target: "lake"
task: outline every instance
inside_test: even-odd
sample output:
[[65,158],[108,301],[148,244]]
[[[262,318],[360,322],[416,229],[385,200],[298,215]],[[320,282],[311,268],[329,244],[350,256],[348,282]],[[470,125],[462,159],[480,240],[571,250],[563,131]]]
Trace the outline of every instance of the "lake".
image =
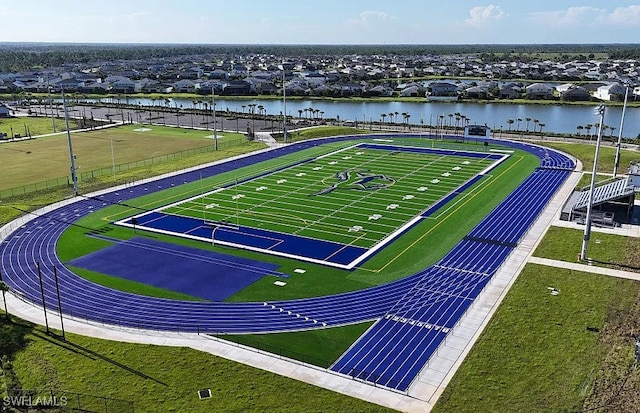
[[[497,103],[426,102],[334,101],[308,100],[297,100],[287,99],[286,104],[288,115],[297,117],[302,109],[302,116],[308,116],[304,109],[318,109],[316,116],[343,120],[372,121],[380,121],[384,118],[388,123],[392,119],[398,123],[403,123],[402,113],[407,113],[411,124],[436,125],[439,120],[455,125],[455,112],[470,118],[470,123],[484,124],[495,129],[512,130],[533,130],[536,118],[539,124],[544,124],[543,131],[562,133],[577,133],[577,126],[596,125],[600,118],[593,112],[597,105],[594,101],[593,106],[571,105],[536,105]],[[216,106],[219,111],[227,110],[241,112],[249,112],[249,104],[262,105],[266,113],[271,115],[283,113],[283,100],[248,99],[244,100],[227,99],[216,96]],[[640,132],[640,107],[631,108],[627,107],[623,130],[623,137],[636,138]],[[614,128],[604,130],[605,134],[617,136],[619,132],[622,110],[621,106],[607,107],[604,124]],[[194,106],[193,99],[170,99],[170,107],[190,108]],[[129,98],[126,103],[146,106],[161,103],[145,98]],[[102,98],[103,102],[116,103],[116,98]],[[210,97],[202,96],[197,99],[211,103]],[[591,134],[597,134],[595,126],[589,129]],[[507,119],[513,119],[514,123],[509,126]],[[96,100],[86,99],[90,103]],[[580,132],[586,134],[586,128]],[[531,118],[528,123],[525,118]]]

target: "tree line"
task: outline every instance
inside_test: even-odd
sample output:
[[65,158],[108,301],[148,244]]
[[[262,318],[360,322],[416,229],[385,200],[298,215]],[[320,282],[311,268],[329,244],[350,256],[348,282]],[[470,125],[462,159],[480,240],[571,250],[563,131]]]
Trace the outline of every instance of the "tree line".
[[342,56],[352,54],[364,55],[411,56],[442,55],[481,55],[483,60],[497,60],[505,57],[524,60],[541,53],[558,55],[554,59],[568,60],[578,56],[587,57],[597,53],[605,54],[612,58],[640,58],[640,49],[639,45],[609,44],[570,44],[542,45],[538,44],[522,45],[395,45],[215,45],[195,44],[191,45],[167,44],[59,44],[37,43],[0,43],[0,72],[18,72],[60,66],[66,63],[87,63],[104,61],[158,59],[182,56],[226,56],[260,54],[269,54],[286,58],[322,56]]

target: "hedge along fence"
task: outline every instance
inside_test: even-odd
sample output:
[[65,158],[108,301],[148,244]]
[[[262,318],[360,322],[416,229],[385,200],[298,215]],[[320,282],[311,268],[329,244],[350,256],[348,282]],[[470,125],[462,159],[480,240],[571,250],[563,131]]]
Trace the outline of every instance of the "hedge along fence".
[[[206,153],[216,152],[216,145],[202,147],[186,150],[137,161],[94,170],[90,171],[77,173],[78,182],[89,181],[96,178],[113,175],[142,167],[149,166],[189,157],[195,155]],[[38,191],[53,189],[65,186],[73,186],[71,176],[66,176],[12,188],[0,191],[0,200],[22,195]],[[223,150],[238,146],[245,142],[245,139],[231,139],[229,140],[218,140],[217,150]]]

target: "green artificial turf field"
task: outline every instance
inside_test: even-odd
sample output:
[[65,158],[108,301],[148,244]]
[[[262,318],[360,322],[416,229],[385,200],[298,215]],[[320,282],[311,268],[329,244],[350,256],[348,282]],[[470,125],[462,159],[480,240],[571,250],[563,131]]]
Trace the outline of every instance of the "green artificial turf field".
[[257,228],[304,237],[336,242],[370,249],[495,161],[487,158],[471,158],[455,154],[415,153],[381,147],[376,149],[353,146],[246,182],[216,189],[203,195],[170,206],[162,211],[169,214],[188,216],[209,221],[230,223],[240,226]]

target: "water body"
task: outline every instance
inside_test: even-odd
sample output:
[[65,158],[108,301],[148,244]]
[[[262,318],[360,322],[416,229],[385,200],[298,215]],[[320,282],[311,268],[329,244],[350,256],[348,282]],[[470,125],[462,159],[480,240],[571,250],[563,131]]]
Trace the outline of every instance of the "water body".
[[[389,122],[391,118],[389,114],[394,113],[393,119],[399,123],[403,122],[402,113],[407,113],[411,124],[436,125],[443,114],[445,123],[455,125],[455,116],[449,117],[457,112],[469,118],[471,123],[484,124],[495,129],[509,130],[508,119],[514,119],[511,130],[523,130],[527,129],[526,118],[530,118],[528,130],[533,131],[535,118],[544,125],[543,131],[561,133],[578,133],[578,126],[594,125],[599,122],[599,117],[593,112],[598,103],[588,106],[554,105],[536,105],[492,103],[424,102],[391,102],[296,100],[289,99],[286,103],[288,115],[297,117],[302,109],[302,116],[309,116],[303,109],[314,108],[324,113],[316,115],[326,118],[357,121],[380,121],[385,113],[385,121]],[[267,114],[274,115],[280,114],[284,111],[283,100],[265,100],[259,99],[231,100],[216,96],[216,107],[220,110],[228,110],[248,113],[250,104],[262,105]],[[636,138],[640,133],[640,107],[631,108],[627,107],[623,130],[623,137]],[[604,124],[616,128],[604,130],[606,135],[618,136],[622,111],[622,106],[607,107]],[[194,104],[192,99],[170,99],[169,105],[173,107],[192,108]],[[144,98],[129,98],[125,101],[130,104],[151,105],[161,103]],[[105,98],[101,101],[116,103],[116,98]],[[595,126],[590,129],[590,133],[595,135],[597,131]],[[197,100],[206,100],[210,104],[210,98],[203,96]],[[580,132],[586,135],[586,128]]]

